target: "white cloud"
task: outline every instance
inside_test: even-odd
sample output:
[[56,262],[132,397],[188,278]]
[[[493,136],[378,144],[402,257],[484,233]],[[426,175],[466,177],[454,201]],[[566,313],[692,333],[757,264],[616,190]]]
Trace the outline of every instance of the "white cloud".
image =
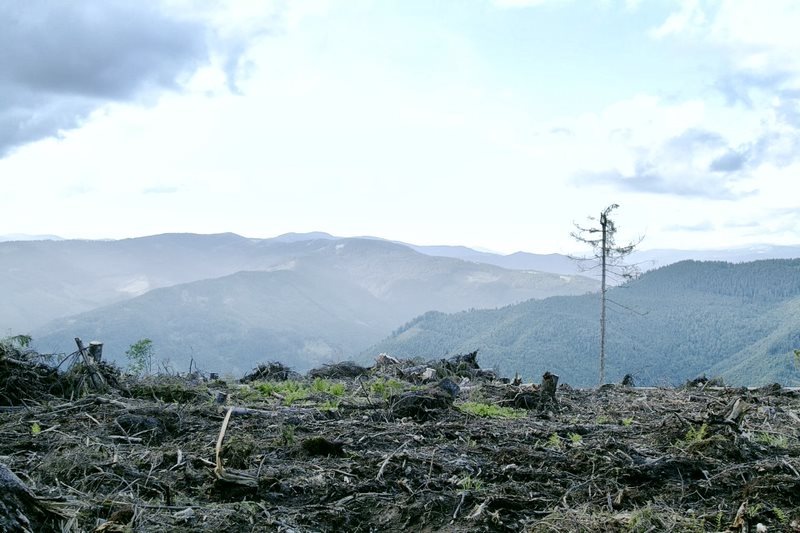
[[793,28],[800,27],[800,2],[780,2],[765,4],[742,2],[703,3],[697,0],[686,0],[650,34],[657,39],[681,39],[691,49],[714,50],[722,56],[721,69],[708,71],[709,84],[719,88],[725,100],[707,94],[700,98],[666,100],[652,95],[644,94],[610,105],[604,110],[557,124],[572,131],[575,137],[564,143],[564,152],[574,147],[577,159],[586,162],[577,174],[580,183],[603,183],[624,190],[655,194],[730,199],[758,193],[768,168],[789,166],[800,158],[800,91],[797,84],[800,74],[800,33]]
[[651,35],[657,38],[671,37],[698,47],[713,46],[723,54],[729,68],[735,72],[748,75],[755,80],[773,76],[777,73],[790,73],[797,86],[797,77],[800,72],[800,34],[797,30],[800,25],[800,2],[793,0],[772,0],[768,2],[754,2],[750,0],[730,0],[722,2],[702,2],[698,0],[683,0],[678,10],[671,14],[663,24],[651,30]]
[[673,35],[689,32],[693,33],[698,31],[706,21],[706,16],[699,0],[682,0],[680,3],[680,8],[669,16],[660,26],[651,30],[651,35],[656,38],[662,38]]
[[553,5],[556,4],[562,4],[572,1],[570,0],[492,0],[493,4],[502,8],[513,8],[536,7],[543,6],[549,4]]

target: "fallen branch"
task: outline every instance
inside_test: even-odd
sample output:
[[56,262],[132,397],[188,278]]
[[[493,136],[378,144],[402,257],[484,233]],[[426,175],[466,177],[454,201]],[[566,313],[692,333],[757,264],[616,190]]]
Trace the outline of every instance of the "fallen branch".
[[8,467],[0,462],[0,507],[4,512],[0,514],[0,531],[40,531],[51,530],[60,521],[70,518],[64,511],[38,498]]
[[222,445],[230,420],[231,416],[236,408],[231,407],[227,411],[222,423],[215,449],[215,454],[216,464],[214,472],[217,478],[222,481],[245,486],[250,488],[254,488],[258,486],[258,481],[255,476],[244,473],[237,473],[226,470],[223,465],[221,455]]
[[226,413],[218,437],[215,449],[216,466],[214,472],[218,479],[224,477],[225,470],[221,458],[221,451],[222,445],[227,429],[231,416],[235,408],[229,408]]
[[407,445],[411,442],[411,440],[407,440],[397,448],[385,457],[381,465],[376,477],[376,481],[381,481],[385,469],[391,459]]

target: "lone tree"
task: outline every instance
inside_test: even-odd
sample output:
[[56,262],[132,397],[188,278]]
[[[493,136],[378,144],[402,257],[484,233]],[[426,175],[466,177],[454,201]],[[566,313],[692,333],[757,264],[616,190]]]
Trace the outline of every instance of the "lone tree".
[[153,341],[148,338],[143,338],[131,345],[125,353],[129,361],[129,370],[133,373],[137,375],[144,373],[148,375],[152,373],[152,363],[154,354]]
[[625,245],[617,245],[616,240],[617,227],[610,215],[613,210],[620,206],[614,203],[602,211],[599,218],[587,217],[594,223],[587,228],[575,223],[575,230],[571,232],[571,236],[579,242],[591,246],[592,250],[591,254],[584,256],[570,256],[579,263],[579,267],[583,272],[600,268],[601,284],[600,346],[599,377],[599,386],[603,385],[605,378],[606,301],[606,295],[609,277],[617,282],[622,282],[636,277],[640,270],[634,265],[625,264],[625,259],[641,241],[642,237]]

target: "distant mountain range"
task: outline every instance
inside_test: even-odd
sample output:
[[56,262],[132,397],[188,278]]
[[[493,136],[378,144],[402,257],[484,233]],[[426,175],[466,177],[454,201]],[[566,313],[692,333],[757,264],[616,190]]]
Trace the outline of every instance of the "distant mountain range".
[[63,240],[62,238],[54,235],[41,235],[21,234],[12,234],[0,235],[0,242],[17,241],[26,241],[49,240]]
[[[514,270],[533,270],[558,274],[594,276],[591,272],[583,272],[576,261],[566,255],[554,253],[548,254],[540,254],[520,251],[509,254],[501,254],[455,245],[419,245],[392,240],[391,242],[407,246],[420,253],[431,256],[453,258],[473,262],[492,265]],[[766,244],[755,244],[727,249],[694,250],[668,249],[636,250],[629,258],[631,263],[637,264],[642,272],[684,260],[709,261],[723,261],[736,263],[768,259],[785,259],[800,258],[800,245],[785,246]],[[324,232],[317,231],[304,233],[288,233],[268,239],[248,239],[246,240],[279,243],[293,243],[314,240],[338,240],[343,238]],[[65,240],[56,235],[0,234],[0,242],[14,241]],[[364,236],[359,238],[374,240],[386,240],[379,237]],[[142,237],[148,239],[159,236]],[[137,239],[124,239],[128,241]]]
[[[528,352],[533,338],[563,363],[585,361],[584,355],[556,356],[563,347],[531,324],[521,329],[508,323],[507,330],[492,324],[496,317],[512,312],[505,305],[520,304],[516,309],[555,309],[563,301],[584,310],[562,314],[551,329],[574,344],[574,330],[562,329],[579,316],[588,323],[585,335],[593,335],[596,307],[593,296],[581,296],[598,290],[598,281],[579,275],[575,262],[559,254],[540,255],[521,252],[505,256],[458,246],[417,246],[371,237],[344,239],[322,232],[285,234],[271,239],[252,239],[229,233],[213,235],[169,234],[113,241],[53,240],[16,240],[0,243],[0,291],[6,304],[0,307],[0,334],[33,333],[38,349],[57,352],[71,351],[73,336],[106,341],[108,355],[118,359],[130,344],[143,337],[153,338],[160,354],[182,365],[190,358],[205,365],[243,371],[256,362],[277,358],[300,369],[344,357],[371,357],[375,350],[399,350],[401,354],[426,356],[482,346],[487,359],[509,370],[529,368],[524,357],[502,350],[504,346],[524,346]],[[800,247],[763,246],[737,250],[684,252],[668,250],[638,252],[634,259],[645,269],[685,257],[726,259],[737,263],[755,257],[800,257]],[[431,310],[441,313],[500,308],[454,316],[479,317],[464,330],[461,322],[447,325],[445,335],[425,333],[409,344],[411,327],[401,325],[409,321],[419,325],[431,319],[450,324],[448,316],[429,312],[424,319],[414,318]],[[736,369],[752,369],[748,353],[757,353],[757,342],[769,342],[783,330],[765,328],[766,336],[754,337],[751,352],[736,350]],[[702,365],[684,365],[679,371],[702,369],[730,374],[733,370],[709,359]],[[616,300],[622,302],[628,294],[639,294],[640,281],[620,289]],[[666,330],[680,338],[682,324],[671,323],[652,332],[651,338]],[[640,307],[648,310],[660,307],[645,290]],[[680,308],[686,296],[677,291],[665,300]],[[576,383],[591,382],[592,371],[577,374]],[[567,300],[526,301],[564,295],[580,296]],[[700,308],[715,308],[701,299],[685,300]],[[648,366],[632,368],[653,380]],[[402,334],[376,344],[399,327]],[[771,316],[772,308],[759,308],[760,316]],[[505,341],[498,347],[491,339],[499,334]],[[751,284],[770,283],[770,278],[751,280]],[[739,324],[744,332],[751,322]]]
[[[775,381],[794,386],[800,385],[800,370],[791,350],[800,348],[800,259],[790,260],[767,260],[736,264],[717,262],[683,261],[645,273],[637,280],[609,291],[608,317],[607,374],[609,381],[618,381],[629,372],[642,385],[674,385],[700,375],[721,376],[730,384],[761,385]],[[422,356],[428,359],[478,349],[483,365],[498,367],[505,376],[519,372],[529,379],[537,379],[546,369],[560,375],[563,382],[583,387],[598,383],[599,294],[532,300],[496,310],[479,310],[450,314],[430,312],[408,323],[389,338],[368,349],[364,355],[385,352],[402,357]]]
[[[689,250],[669,249],[634,251],[628,258],[628,263],[637,265],[643,272],[685,260],[708,261],[722,261],[737,263],[768,259],[785,259],[800,258],[800,246],[754,245],[724,250]],[[480,252],[463,246],[420,246],[408,244],[411,248],[428,255],[450,257],[478,263],[490,264],[504,268],[519,270],[534,270],[553,273],[599,277],[599,273],[580,270],[580,264],[568,256],[560,254],[538,254],[526,252],[518,252],[507,255],[503,255],[486,252]]]
[[8,273],[0,282],[0,290],[9,304],[1,310],[5,328],[33,333],[38,347],[46,351],[71,351],[73,336],[105,340],[112,355],[118,357],[134,341],[147,336],[172,358],[246,370],[248,365],[268,358],[281,359],[302,369],[318,362],[353,356],[414,316],[429,310],[453,311],[471,308],[492,308],[530,299],[562,294],[580,294],[597,290],[597,282],[586,277],[504,269],[494,266],[420,254],[409,247],[382,240],[366,239],[302,238],[290,235],[266,240],[245,238],[232,234],[210,235],[171,234],[117,241],[38,241],[0,244],[0,256]]

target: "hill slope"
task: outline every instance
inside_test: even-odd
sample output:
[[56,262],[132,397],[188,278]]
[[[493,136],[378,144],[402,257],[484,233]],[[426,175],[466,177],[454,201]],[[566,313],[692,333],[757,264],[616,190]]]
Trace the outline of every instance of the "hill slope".
[[[800,260],[768,260],[739,264],[685,261],[650,272],[628,285],[610,290],[607,349],[607,376],[610,381],[619,380],[626,373],[633,373],[641,384],[677,383],[705,372],[722,376],[732,383],[761,384],[777,380],[787,384],[799,384],[800,373],[794,368],[789,350],[800,344]],[[398,356],[434,356],[480,348],[484,364],[497,366],[507,375],[519,371],[531,379],[548,369],[561,375],[563,380],[574,385],[596,384],[599,304],[598,294],[526,302],[496,310],[464,312],[451,315],[428,313],[410,322],[390,337],[370,349],[368,353],[388,352]]]
[[532,272],[513,271],[446,258],[425,256],[403,246],[383,241],[355,239],[324,239],[276,245],[283,255],[273,253],[271,257],[283,259],[260,271],[241,272],[219,278],[155,289],[143,295],[49,323],[33,333],[39,348],[45,351],[72,351],[72,337],[103,339],[112,357],[121,357],[124,349],[139,338],[150,337],[160,353],[182,366],[191,357],[203,364],[245,370],[255,362],[276,358],[302,369],[324,361],[354,356],[390,333],[393,328],[427,310],[454,311],[471,308],[492,308],[532,298],[540,298],[562,293],[583,294],[597,286],[589,279]]
[[[115,241],[45,241],[0,243],[0,292],[5,300],[0,310],[0,330],[27,333],[56,318],[64,317],[129,299],[156,288],[230,275],[240,271],[273,270],[295,260],[316,254],[322,246],[342,244],[345,240],[319,233],[298,235],[290,234],[270,239],[249,239],[233,234],[205,235],[183,234],[168,234]],[[571,294],[595,289],[596,283],[578,278],[566,281],[554,276],[542,275],[537,283],[542,289],[541,293],[534,291],[519,296],[507,294],[492,301],[491,305],[502,305],[529,297],[539,297],[560,293]],[[438,268],[443,277],[455,263],[417,254],[417,271]],[[375,247],[361,246],[362,250],[382,250],[388,255],[399,246],[371,240]],[[487,269],[473,265],[470,269],[495,275],[496,269]],[[527,289],[536,284],[524,282]],[[353,257],[352,263],[358,262],[359,257]],[[365,258],[373,264],[377,260]]]

